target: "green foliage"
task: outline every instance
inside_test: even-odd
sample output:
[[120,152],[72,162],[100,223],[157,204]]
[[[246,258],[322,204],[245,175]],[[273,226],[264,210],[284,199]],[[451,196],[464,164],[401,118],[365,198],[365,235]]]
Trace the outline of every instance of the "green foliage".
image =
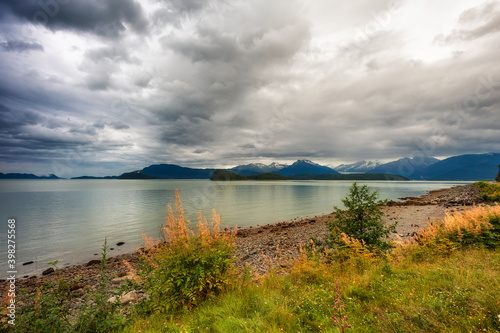
[[431,256],[446,256],[450,255],[454,252],[472,247],[477,248],[495,249],[500,247],[500,206],[497,204],[489,206],[481,206],[460,212],[447,213],[443,219],[429,225],[415,238],[414,242],[409,243],[404,249],[410,257],[416,260],[426,260]]
[[66,289],[67,285],[64,281],[59,281],[55,292],[49,292],[48,290],[57,285],[54,283],[45,285],[38,288],[33,300],[30,304],[20,308],[16,316],[15,326],[13,326],[13,332],[31,332],[35,333],[52,332],[61,332],[63,333],[71,331],[71,325],[68,319],[70,313],[69,309],[64,303],[68,298],[68,294]]
[[61,261],[57,260],[53,260],[55,261],[48,262],[48,265],[51,265],[55,268],[53,269],[57,269],[57,264]]
[[107,270],[107,252],[108,248],[106,238],[101,253],[101,270],[99,290],[95,293],[92,302],[87,302],[85,306],[82,310],[76,322],[73,327],[76,332],[84,332],[88,333],[95,332],[111,332],[124,327],[126,323],[126,319],[118,310],[119,302],[111,303],[107,301],[106,288],[109,282],[109,274]]
[[218,292],[229,280],[228,274],[232,261],[231,254],[232,248],[223,243],[207,245],[203,245],[195,240],[192,240],[187,248],[182,251],[166,251],[157,257],[159,265],[143,272],[146,281],[145,286],[150,297],[148,301],[143,305],[143,309],[149,312],[166,312],[186,307],[190,308],[199,304],[213,293]]
[[478,182],[474,184],[481,190],[481,197],[484,201],[491,202],[499,202],[500,200],[500,184],[498,184],[487,182]]
[[[269,274],[256,280],[242,278],[229,289],[189,311],[184,311],[174,316],[154,315],[137,321],[125,329],[125,332],[315,332],[338,332],[331,317],[337,297],[335,280],[339,282],[339,294],[343,301],[353,332],[500,332],[500,303],[497,298],[500,291],[500,252],[481,249],[473,249],[454,253],[448,257],[439,257],[432,262],[388,262],[381,257],[361,271],[353,269],[351,265],[323,265],[316,268],[317,263],[311,263],[312,267],[306,266],[289,274]],[[307,274],[301,274],[307,269]]]
[[167,312],[196,306],[213,294],[217,294],[229,281],[229,273],[232,267],[234,243],[234,233],[221,233],[219,229],[220,222],[219,217],[215,212],[211,227],[200,214],[198,229],[198,234],[194,235],[187,225],[189,221],[184,221],[182,205],[177,191],[176,194],[176,212],[174,213],[170,207],[166,225],[162,229],[166,243],[160,244],[147,239],[146,250],[143,254],[144,270],[140,273],[145,282],[144,286],[151,297],[140,306],[143,312]]
[[397,222],[390,226],[385,227],[381,219],[383,214],[379,206],[384,205],[387,201],[378,200],[378,191],[372,192],[366,184],[360,187],[354,182],[350,189],[349,194],[346,198],[342,199],[345,209],[343,210],[337,207],[334,207],[335,220],[327,223],[328,228],[330,232],[329,239],[332,244],[342,245],[345,243],[341,236],[341,232],[352,238],[362,241],[370,250],[376,249],[381,250],[385,250],[391,247],[391,244],[384,239],[395,229]]
[[[72,314],[69,304],[73,296],[70,291],[70,283],[62,279],[57,283],[48,283],[39,287],[36,293],[27,305],[18,309],[15,324],[13,327],[13,332],[30,332],[34,333],[57,332],[112,332],[124,327],[127,323],[125,319],[117,310],[118,305],[107,302],[105,291],[108,280],[106,265],[107,246],[105,241],[102,252],[100,289],[93,295],[92,300],[88,298],[84,307],[80,312]],[[76,318],[75,322],[70,318]]]

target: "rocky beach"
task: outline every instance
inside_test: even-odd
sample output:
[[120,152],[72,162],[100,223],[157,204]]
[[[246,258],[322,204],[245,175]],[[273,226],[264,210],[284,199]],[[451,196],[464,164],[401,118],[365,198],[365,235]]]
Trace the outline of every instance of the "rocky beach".
[[[333,219],[333,214],[319,216],[300,218],[269,225],[247,228],[238,230],[236,236],[236,259],[237,267],[250,266],[256,274],[264,274],[272,262],[286,268],[288,262],[299,255],[299,248],[309,243],[311,236],[321,239],[328,233],[325,222]],[[398,222],[394,237],[406,239],[414,235],[430,221],[443,218],[447,210],[461,210],[466,206],[481,203],[479,188],[471,184],[441,190],[433,191],[419,197],[401,198],[401,201],[390,201],[382,208],[384,213],[384,220],[388,223]],[[56,282],[60,280],[75,281],[68,284],[74,296],[74,308],[78,308],[84,301],[86,295],[98,288],[101,272],[99,260],[94,260],[85,264],[57,269],[45,275],[25,278],[16,280],[17,298],[17,306],[21,307],[34,292],[36,287],[46,282]],[[123,261],[125,260],[133,266],[138,265],[139,257],[138,253],[129,253],[109,258],[107,262],[109,274],[112,278],[108,286],[109,297],[115,295],[119,286],[127,280],[128,270]],[[144,297],[143,291],[136,291],[129,299],[133,301]],[[8,286],[7,281],[0,281],[0,288],[5,291]],[[6,292],[2,292],[1,304],[6,301]]]

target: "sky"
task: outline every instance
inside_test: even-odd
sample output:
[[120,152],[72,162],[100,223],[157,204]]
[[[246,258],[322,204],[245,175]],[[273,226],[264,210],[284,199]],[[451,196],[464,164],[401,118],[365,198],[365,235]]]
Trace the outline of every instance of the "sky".
[[117,175],[158,163],[169,163],[192,167],[228,167],[255,162],[273,162],[290,163],[299,158],[331,166],[363,160],[391,161],[402,157],[434,156],[440,158],[469,153],[500,152],[500,1],[454,0],[425,1],[227,0],[0,0],[0,172],[19,172],[57,175],[61,177]]

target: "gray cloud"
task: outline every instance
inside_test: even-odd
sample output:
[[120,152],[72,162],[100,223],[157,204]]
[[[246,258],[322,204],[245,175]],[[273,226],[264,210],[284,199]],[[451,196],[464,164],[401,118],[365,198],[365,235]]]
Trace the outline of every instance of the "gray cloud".
[[[497,31],[499,10],[495,3],[475,5],[472,1],[460,0],[461,14],[433,13],[433,9],[403,2],[399,11],[387,16],[388,4],[384,1],[361,1],[354,4],[325,2],[251,0],[247,1],[132,1],[58,1],[57,13],[48,16],[47,29],[32,29],[33,16],[42,9],[35,1],[9,1],[0,3],[1,45],[3,59],[0,63],[0,172],[24,171],[76,176],[92,171],[96,175],[117,174],[155,163],[176,163],[194,167],[228,166],[262,160],[284,162],[306,157],[327,164],[366,159],[395,159],[422,151],[435,156],[446,156],[463,153],[499,151],[500,68],[495,47],[500,41]],[[425,31],[410,14],[412,5],[419,7],[430,22],[456,21],[454,29]],[[379,29],[362,40],[356,39],[358,29],[365,29],[379,23]]]
[[[98,0],[76,1],[69,0],[61,1],[42,1],[28,0],[24,1],[6,0],[2,2],[3,11],[8,12],[18,18],[26,20],[34,24],[42,24],[53,30],[64,30],[68,29],[90,33],[105,37],[113,38],[121,35],[127,30],[126,25],[130,26],[132,30],[138,33],[142,33],[147,30],[148,24],[141,6],[139,3],[133,0],[108,0],[102,1]],[[4,13],[3,18],[7,17]]]
[[497,2],[490,2],[478,7],[471,8],[463,12],[460,16],[458,22],[458,28],[455,29],[448,35],[439,34],[435,39],[436,42],[451,43],[455,41],[464,41],[473,40],[500,32],[500,8]]
[[8,41],[1,43],[0,42],[0,46],[4,51],[11,52],[18,52],[18,53],[34,51],[44,51],[43,45],[40,44],[36,42],[28,42],[16,40],[8,40]]

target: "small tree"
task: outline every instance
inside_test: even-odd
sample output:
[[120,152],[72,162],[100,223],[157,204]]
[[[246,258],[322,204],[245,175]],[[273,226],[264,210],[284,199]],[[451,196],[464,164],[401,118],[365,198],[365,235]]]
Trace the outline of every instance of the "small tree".
[[378,191],[370,192],[369,186],[365,185],[359,187],[355,181],[350,189],[349,195],[342,200],[346,209],[343,210],[335,206],[334,209],[335,220],[327,223],[330,233],[330,241],[337,244],[343,244],[339,233],[344,233],[353,238],[363,241],[368,248],[385,250],[391,247],[390,243],[384,239],[395,229],[397,222],[392,225],[385,227],[381,219],[383,215],[380,206],[386,204],[387,200],[378,200]]
[[500,182],[500,163],[499,166],[499,171],[497,175],[496,180],[498,182]]

